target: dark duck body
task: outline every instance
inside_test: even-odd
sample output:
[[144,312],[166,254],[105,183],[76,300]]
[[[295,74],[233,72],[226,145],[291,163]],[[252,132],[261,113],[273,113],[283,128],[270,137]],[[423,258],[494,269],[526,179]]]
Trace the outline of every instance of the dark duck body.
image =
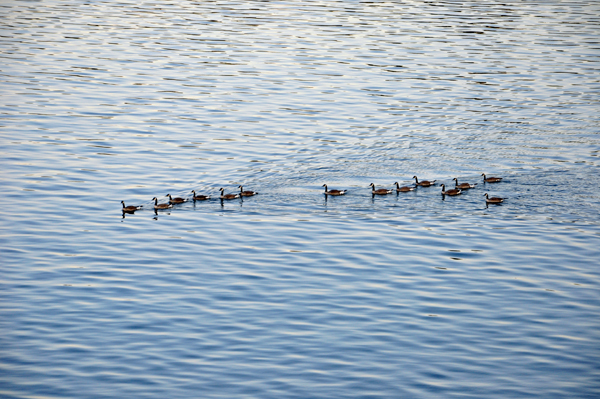
[[505,198],[495,197],[489,197],[487,192],[483,195],[486,197],[486,203],[489,204],[498,204],[503,203],[503,202]]
[[198,201],[207,200],[211,198],[209,195],[197,195],[195,191],[196,190],[192,190],[193,197],[192,197],[194,201]]
[[326,184],[325,184],[321,187],[325,187],[325,194],[328,195],[336,196],[345,195],[347,191],[348,190],[328,190],[328,188]]
[[240,197],[240,195],[238,194],[224,194],[224,188],[221,188],[219,191],[221,192],[220,199],[227,200],[235,199]]
[[454,196],[460,195],[463,192],[459,189],[455,189],[445,190],[445,185],[443,184],[441,185],[442,189],[442,192],[441,192],[443,195]]
[[133,214],[135,211],[140,209],[144,206],[125,206],[125,205],[124,201],[121,201],[122,205],[122,212],[125,213],[129,213]]
[[374,183],[372,183],[368,186],[371,187],[372,187],[372,195],[385,195],[390,194],[394,191],[393,190],[389,189],[377,189],[376,191]]
[[396,191],[399,192],[405,192],[414,191],[415,189],[415,187],[413,186],[404,186],[400,187],[398,182],[393,183],[396,185]]
[[240,194],[238,195],[245,196],[253,196],[257,194],[258,194],[258,192],[252,191],[244,191],[242,185],[239,186],[240,190]]
[[172,198],[173,197],[169,194],[165,195],[169,197],[169,203],[172,204],[179,204],[183,203],[187,201],[186,199],[180,197]]
[[158,200],[157,197],[152,198],[155,202],[154,209],[156,210],[160,210],[172,208],[172,204],[168,203],[166,203],[158,204]]
[[415,179],[416,183],[414,183],[418,186],[425,187],[427,187],[435,185],[435,180],[430,181],[426,180],[419,182],[419,181],[416,175],[412,177]]
[[482,174],[484,182],[489,183],[494,183],[501,182],[502,178],[496,177],[486,177],[486,176],[483,172]]
[[459,184],[457,178],[452,179],[455,181],[455,189],[459,189],[464,190],[474,188],[477,184],[478,183],[473,184],[467,183],[463,183]]

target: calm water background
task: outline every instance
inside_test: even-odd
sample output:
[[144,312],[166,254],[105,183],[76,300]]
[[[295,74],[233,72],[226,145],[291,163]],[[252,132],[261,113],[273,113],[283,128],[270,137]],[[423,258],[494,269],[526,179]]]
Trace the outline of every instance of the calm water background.
[[[1,43],[0,107],[2,180],[0,343],[0,397],[5,398],[373,398],[490,397],[592,398],[600,395],[600,180],[599,168],[600,4],[574,1],[515,2],[327,1],[3,1],[0,7]],[[437,187],[372,199],[368,183],[389,187],[395,182],[410,183],[414,175],[452,185],[452,177],[480,184],[462,196],[443,200]],[[243,201],[187,203],[156,215],[151,209],[151,197],[188,196],[191,190],[217,196],[220,186],[233,193],[240,184],[261,194]],[[324,198],[321,185],[351,190],[346,197]],[[120,200],[149,208],[122,218]],[[505,205],[485,207],[484,192],[508,198]],[[482,184],[482,172],[506,178],[501,184]]]

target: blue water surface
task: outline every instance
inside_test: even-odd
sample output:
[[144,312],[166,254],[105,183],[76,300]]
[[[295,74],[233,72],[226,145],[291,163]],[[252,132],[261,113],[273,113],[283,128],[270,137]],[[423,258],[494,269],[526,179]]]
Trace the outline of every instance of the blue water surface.
[[[600,265],[599,4],[575,1],[524,2],[306,1],[12,1],[0,4],[2,31],[0,45],[0,142],[3,196],[0,230],[0,398],[595,398],[600,396]],[[372,197],[369,183],[381,188],[414,184],[414,177],[436,181],[436,186]],[[213,198],[154,212],[152,197],[164,203],[168,195],[190,199],[192,190]],[[456,197],[442,196],[440,183],[451,189],[454,178],[478,185]],[[239,184],[259,195],[220,202],[218,189],[237,193]],[[323,185],[349,191],[342,197],[325,196]],[[121,213],[121,202],[144,206],[134,214]],[[502,205],[486,205],[484,194],[506,198]],[[504,177],[501,183],[484,183],[481,174]]]

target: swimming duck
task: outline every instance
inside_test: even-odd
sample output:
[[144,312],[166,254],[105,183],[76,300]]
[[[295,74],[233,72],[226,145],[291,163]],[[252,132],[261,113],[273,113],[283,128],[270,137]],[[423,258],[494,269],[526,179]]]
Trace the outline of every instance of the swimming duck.
[[452,179],[455,181],[455,189],[460,189],[464,190],[474,188],[477,184],[476,182],[475,184],[463,183],[459,184],[457,178]]
[[494,177],[486,177],[486,176],[483,172],[482,174],[484,182],[489,183],[494,183],[499,182],[503,179],[502,178]]
[[375,195],[385,195],[390,194],[394,191],[391,189],[377,189],[376,191],[374,183],[372,183],[368,186],[371,187],[372,187],[372,194]]
[[325,184],[321,187],[325,187],[325,194],[327,195],[338,196],[346,194],[347,190],[328,190],[328,188],[326,184]]
[[437,180],[427,181],[427,180],[419,182],[417,176],[413,176],[414,180],[415,179],[417,187],[418,186],[427,187],[435,185],[435,181]]
[[241,196],[238,194],[224,194],[224,188],[220,188],[220,190],[219,190],[221,193],[220,199],[225,199],[227,200],[239,198]]
[[415,187],[413,186],[406,186],[400,187],[398,182],[393,183],[396,185],[396,191],[399,192],[405,192],[414,191],[415,189]]
[[441,185],[442,189],[442,194],[444,195],[453,196],[460,195],[462,191],[459,189],[451,189],[446,191],[445,189],[445,185],[443,184]]
[[207,200],[211,198],[209,195],[197,195],[195,191],[196,190],[192,190],[193,197],[192,197],[194,201],[200,200]]
[[157,197],[152,198],[155,202],[154,210],[161,210],[165,209],[172,208],[172,204],[162,203],[164,204],[158,204],[158,200]]
[[243,196],[252,196],[258,194],[258,192],[252,191],[243,191],[243,186],[241,185],[239,186],[240,190],[240,195]]
[[488,195],[488,193],[483,194],[486,198],[486,203],[500,204],[501,203],[504,201],[504,198],[496,197],[491,197],[491,199]]
[[170,194],[165,195],[168,196],[170,204],[179,204],[183,203],[187,201],[188,200],[180,197],[172,198]]
[[124,201],[121,201],[122,205],[122,212],[125,213],[129,213],[133,214],[136,210],[138,210],[144,206],[125,206],[125,205]]

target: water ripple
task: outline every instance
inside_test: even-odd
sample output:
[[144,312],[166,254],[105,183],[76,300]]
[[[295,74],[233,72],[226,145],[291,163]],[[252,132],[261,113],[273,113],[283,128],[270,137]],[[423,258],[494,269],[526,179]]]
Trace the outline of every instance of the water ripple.
[[[139,3],[107,0],[78,4],[52,0],[45,2],[10,1],[2,4],[0,147],[3,162],[2,275],[0,396],[17,398],[188,397],[300,398],[313,397],[597,397],[599,277],[597,270],[599,217],[597,5],[579,1],[524,4],[312,1],[248,2],[227,1]],[[372,199],[369,182],[381,187],[413,183],[413,175],[451,185],[454,177],[479,184],[458,198],[442,198],[439,186]],[[151,197],[166,201],[165,193],[189,198],[192,190],[213,195],[210,201],[183,204],[155,214]],[[241,183],[258,196],[221,203],[217,198],[220,186],[233,193]],[[324,197],[322,184],[349,191],[345,197]],[[486,207],[483,193],[506,198],[504,205]],[[145,207],[132,215],[122,215],[120,201]],[[505,177],[500,184],[483,184],[481,173]]]

